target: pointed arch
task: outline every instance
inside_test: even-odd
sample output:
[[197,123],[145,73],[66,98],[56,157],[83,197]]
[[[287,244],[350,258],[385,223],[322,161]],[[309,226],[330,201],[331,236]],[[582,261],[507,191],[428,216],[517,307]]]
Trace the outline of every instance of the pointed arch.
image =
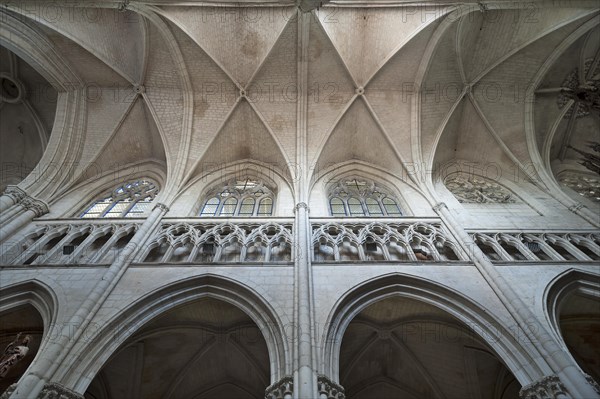
[[319,371],[332,377],[335,382],[339,381],[339,363],[341,343],[346,329],[355,316],[370,305],[383,299],[398,296],[421,301],[439,308],[477,331],[478,335],[488,346],[494,350],[499,358],[515,376],[521,384],[525,384],[542,374],[528,352],[515,337],[502,333],[502,324],[493,317],[493,312],[480,306],[464,295],[432,281],[399,273],[390,273],[364,282],[348,291],[336,302],[328,317],[325,330],[321,339],[321,346],[323,350],[322,362]]
[[72,386],[77,392],[84,392],[89,383],[120,345],[151,320],[173,308],[203,298],[211,298],[226,302],[238,308],[248,315],[259,328],[267,344],[270,363],[271,384],[290,372],[291,367],[290,350],[284,329],[285,327],[272,305],[251,288],[235,280],[211,274],[206,274],[181,280],[159,288],[136,301],[124,311],[110,320],[89,338],[80,352],[86,355],[80,359],[81,363],[69,370],[62,379],[66,386]]

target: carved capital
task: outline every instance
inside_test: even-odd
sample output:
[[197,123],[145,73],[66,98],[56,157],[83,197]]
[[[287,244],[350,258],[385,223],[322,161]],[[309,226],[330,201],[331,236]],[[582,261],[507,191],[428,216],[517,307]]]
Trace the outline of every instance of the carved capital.
[[45,385],[37,399],[84,399],[84,396],[65,387],[57,383],[51,382]]
[[153,209],[153,210],[157,208],[158,208],[165,213],[169,211],[169,207],[166,205],[162,203],[156,203],[156,204]]
[[29,196],[27,196],[22,199],[20,203],[24,208],[25,210],[29,210],[34,211],[35,217],[39,217],[49,212],[49,209],[46,203],[42,201]]
[[318,387],[318,391],[320,395],[325,395],[329,399],[345,399],[345,391],[343,387],[335,383],[325,376],[323,375],[319,375],[317,381]]
[[277,382],[268,387],[265,391],[265,399],[287,399],[286,396],[291,397],[293,394],[293,377],[287,376]]
[[567,209],[570,211],[574,213],[576,213],[580,210],[586,206],[578,202],[573,205],[572,205]]
[[600,386],[593,377],[585,373],[583,373],[587,382],[589,383],[598,394],[600,394]]
[[297,212],[300,208],[304,208],[308,214],[309,212],[310,214],[310,209],[308,205],[304,202],[300,202],[294,207],[294,211]]
[[11,385],[0,395],[0,399],[8,399],[16,389],[17,385],[16,383],[15,383]]
[[3,194],[9,197],[13,200],[14,203],[18,203],[24,199],[27,195],[24,190],[23,190],[16,186],[8,185],[10,186],[7,186]]
[[557,398],[558,395],[562,395],[570,397],[564,385],[557,375],[551,375],[550,376],[546,376],[539,380],[522,388],[520,392],[520,399],[552,399]]
[[439,203],[435,205],[432,209],[437,213],[439,213],[440,212],[442,208],[448,208],[446,204],[443,202],[439,202]]

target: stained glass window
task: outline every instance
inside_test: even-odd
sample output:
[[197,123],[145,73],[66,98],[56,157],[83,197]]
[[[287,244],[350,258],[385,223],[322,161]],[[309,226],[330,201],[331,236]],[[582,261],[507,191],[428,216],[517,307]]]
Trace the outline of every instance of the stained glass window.
[[80,214],[80,218],[98,218],[143,217],[150,209],[150,204],[159,192],[156,184],[149,180],[141,179],[121,185],[116,188],[110,193],[104,195],[103,197],[87,207],[85,211]]
[[273,209],[273,200],[274,196],[271,190],[260,181],[249,179],[231,181],[210,191],[208,198],[204,204],[201,211],[200,216],[206,217],[215,216],[238,216],[242,217],[265,216],[271,216]]
[[341,180],[329,190],[329,199],[330,211],[332,216],[352,216],[356,217],[369,216],[403,216],[395,198],[373,182],[360,179],[354,178]]

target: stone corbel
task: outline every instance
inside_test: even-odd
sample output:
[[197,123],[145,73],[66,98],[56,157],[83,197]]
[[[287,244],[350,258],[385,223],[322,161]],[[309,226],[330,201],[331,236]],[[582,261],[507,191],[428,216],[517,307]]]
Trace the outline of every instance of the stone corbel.
[[265,399],[291,399],[293,394],[293,377],[287,376],[268,387],[265,391]]
[[345,391],[343,387],[330,380],[330,379],[323,375],[319,375],[317,380],[318,390],[321,399],[345,399]]
[[539,380],[522,388],[520,392],[520,399],[544,399],[567,398],[571,398],[564,385],[557,375],[551,375],[550,376],[546,376]]

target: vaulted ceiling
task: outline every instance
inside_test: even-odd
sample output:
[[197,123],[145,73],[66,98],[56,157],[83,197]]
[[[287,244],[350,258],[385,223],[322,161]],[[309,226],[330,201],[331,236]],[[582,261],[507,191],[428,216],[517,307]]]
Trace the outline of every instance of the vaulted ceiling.
[[499,2],[482,5],[466,2],[460,8],[439,0],[427,9],[406,5],[402,1],[383,7],[374,7],[347,0],[315,9],[306,23],[291,3],[215,3],[214,7],[199,3],[136,2],[119,12],[117,2],[105,2],[102,8],[47,6],[44,12],[53,18],[37,15],[30,8],[15,6],[2,11],[49,38],[55,51],[87,86],[88,94],[85,138],[78,155],[73,185],[117,166],[153,161],[167,171],[169,183],[176,191],[209,165],[215,166],[248,158],[273,165],[289,176],[297,170],[289,165],[306,163],[311,174],[349,160],[362,161],[403,177],[418,164],[429,169],[456,160],[498,165],[508,172],[521,169],[530,179],[537,176],[529,164],[577,158],[576,152],[560,150],[567,141],[575,146],[598,137],[598,115],[591,113],[570,123],[568,107],[578,106],[561,100],[559,89],[573,70],[592,78],[598,61],[598,8],[589,1],[573,2],[570,7],[533,2],[529,7]]

